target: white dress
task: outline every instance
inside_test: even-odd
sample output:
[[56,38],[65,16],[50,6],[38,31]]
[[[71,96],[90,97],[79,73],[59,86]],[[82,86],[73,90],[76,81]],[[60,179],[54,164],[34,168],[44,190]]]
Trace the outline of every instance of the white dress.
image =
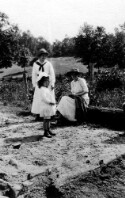
[[[40,114],[40,111],[39,106],[40,100],[39,89],[36,81],[38,76],[39,76],[39,73],[43,71],[41,69],[39,72],[39,68],[40,66],[36,64],[36,62],[33,64],[32,75],[32,84],[35,89],[34,95],[33,97],[33,101],[31,111],[34,114]],[[51,91],[51,86],[53,86],[54,88],[55,82],[55,73],[52,65],[49,61],[45,60],[45,63],[43,67],[44,68],[44,72],[48,74],[49,75],[49,79],[50,83],[49,84],[49,88],[54,98],[55,96],[54,91],[55,90]],[[38,63],[39,61],[39,60],[37,61]]]
[[[71,121],[76,121],[75,116],[75,99],[70,98],[72,97],[67,96],[63,96],[60,101],[57,107],[57,110],[67,119]],[[71,91],[73,95],[74,93],[74,95],[81,91],[88,92],[88,89],[87,84],[85,80],[86,79],[80,78],[78,78],[78,81],[72,81],[71,84]],[[89,104],[89,98],[88,93],[85,93],[85,94],[81,96],[83,97],[86,103],[86,106],[90,105]]]
[[48,103],[55,103],[55,100],[49,89],[50,88],[42,87],[39,89],[38,87],[39,91],[40,100],[39,107],[40,113],[40,117],[49,118],[51,118],[51,116],[55,115],[55,105],[51,105]]

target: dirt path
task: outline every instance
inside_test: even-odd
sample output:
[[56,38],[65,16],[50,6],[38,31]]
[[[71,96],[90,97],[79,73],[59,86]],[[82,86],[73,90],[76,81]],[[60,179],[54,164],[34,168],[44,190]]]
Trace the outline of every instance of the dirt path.
[[[42,136],[43,134],[42,123],[38,122],[33,122],[33,118],[31,116],[25,117],[20,117],[16,115],[16,112],[21,110],[16,108],[4,106],[0,104],[1,111],[0,122],[0,178],[8,181],[15,190],[17,195],[23,188],[20,197],[52,197],[50,195],[51,189],[45,193],[44,192],[44,184],[49,187],[52,181],[57,188],[62,190],[65,195],[64,197],[93,197],[91,198],[102,197],[109,197],[100,191],[97,185],[89,181],[83,182],[82,191],[81,190],[81,175],[88,174],[87,178],[93,177],[91,179],[95,177],[90,174],[90,170],[92,171],[97,169],[100,167],[99,163],[101,159],[106,164],[115,159],[119,156],[124,155],[125,151],[124,137],[123,132],[99,128],[95,128],[94,126],[86,126],[88,125],[73,127],[55,128],[54,131],[57,135],[51,139],[48,139]],[[32,189],[36,189],[36,186],[42,186],[43,189],[42,194],[34,194]],[[53,198],[59,197],[63,197],[63,195],[55,190]],[[71,194],[68,196],[66,188],[70,189]],[[79,188],[75,194],[77,185],[78,184]],[[71,183],[74,188],[68,187]],[[39,176],[42,181],[42,185],[39,180]],[[96,181],[98,178],[96,172]],[[37,192],[40,191],[38,187]],[[87,186],[84,184],[87,182]]]

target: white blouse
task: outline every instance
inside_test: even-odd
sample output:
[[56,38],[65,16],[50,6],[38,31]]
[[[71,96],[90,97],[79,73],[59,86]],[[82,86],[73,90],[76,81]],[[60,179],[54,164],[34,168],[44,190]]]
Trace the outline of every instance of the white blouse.
[[88,92],[88,89],[87,84],[84,78],[78,78],[78,81],[74,81],[74,79],[71,83],[71,91],[74,95],[75,94],[82,91],[87,92]]
[[[45,63],[43,67],[44,68],[44,72],[45,72],[49,75],[50,85],[50,86],[54,86],[55,84],[55,74],[52,64],[47,60],[45,60]],[[36,81],[38,76],[41,71],[41,69],[39,72],[39,68],[40,66],[36,64],[38,63],[35,63],[33,64],[32,75],[32,81],[33,87],[36,87],[36,83],[37,85]],[[39,60],[38,61],[39,63]]]

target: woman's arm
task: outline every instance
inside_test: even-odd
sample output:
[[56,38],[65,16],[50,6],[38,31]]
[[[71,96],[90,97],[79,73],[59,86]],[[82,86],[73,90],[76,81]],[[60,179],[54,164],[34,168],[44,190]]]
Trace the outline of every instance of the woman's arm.
[[81,91],[79,92],[74,94],[74,95],[79,96],[83,95],[89,92]]
[[32,84],[34,88],[36,87],[36,83],[37,75],[36,68],[36,64],[34,62],[32,70]]
[[82,90],[74,94],[77,96],[80,96],[85,94],[88,93],[88,89],[87,84],[85,80],[86,79],[80,78],[79,77],[79,82],[82,89],[80,89]]
[[51,88],[54,88],[55,84],[55,72],[53,68],[53,65],[50,63],[49,62],[50,72],[49,70],[50,74],[49,72],[50,76],[50,82]]

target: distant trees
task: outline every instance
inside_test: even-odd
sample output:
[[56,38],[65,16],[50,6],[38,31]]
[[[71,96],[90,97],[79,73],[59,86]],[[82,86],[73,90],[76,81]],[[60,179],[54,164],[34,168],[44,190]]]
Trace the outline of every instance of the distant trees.
[[11,25],[10,24],[8,20],[8,18],[6,14],[0,12],[0,50],[1,48],[0,53],[0,68],[7,67],[5,68],[10,67],[12,66],[12,62],[16,61],[17,54],[18,38],[18,30],[17,26]]
[[75,52],[74,53],[75,47],[75,38],[70,38],[66,36],[62,41],[62,42],[57,40],[53,43],[52,48],[52,53],[53,57],[59,57],[63,56],[61,57],[68,56],[73,56]]
[[[21,67],[24,62],[21,63],[22,59],[21,56],[23,49],[26,53],[26,49],[31,57],[35,56],[40,48],[45,48],[49,52],[50,56],[56,57],[65,56],[72,56],[79,57],[84,64],[89,66],[93,64],[99,69],[101,67],[112,67],[117,64],[119,68],[125,68],[125,23],[117,28],[115,29],[115,33],[113,34],[106,33],[105,28],[100,26],[95,28],[92,26],[85,23],[80,29],[77,36],[70,38],[67,35],[62,41],[56,40],[51,44],[44,38],[41,36],[36,38],[32,35],[30,31],[23,32],[19,29],[17,25],[10,24],[9,20],[6,14],[0,12],[0,50],[1,48],[0,55],[0,68],[7,67],[11,67],[13,62],[17,62]],[[28,59],[27,62],[28,65]]]
[[118,28],[115,29],[115,33],[113,34],[106,33],[105,28],[101,26],[97,26],[96,28],[86,23],[80,28],[78,35],[74,38],[70,38],[67,36],[61,41],[56,40],[53,44],[52,47],[52,56],[56,57],[63,56],[72,56],[79,57],[83,63],[84,65],[88,65],[89,68],[93,63],[95,67],[99,69],[102,67],[112,67],[116,65],[120,68],[125,68],[125,23]]
[[[11,67],[14,62],[19,64],[21,67],[24,63],[24,61],[21,56],[22,56],[22,52],[24,49],[24,55],[26,51],[29,52],[30,56],[35,56],[38,50],[43,47],[44,48],[46,48],[51,54],[51,48],[52,48],[50,43],[42,37],[35,38],[31,33],[30,31],[23,32],[20,30],[19,29],[17,25],[10,24],[9,19],[7,15],[1,12],[0,13],[0,55],[0,68],[4,68]],[[28,65],[28,60],[27,63]]]
[[125,68],[125,29],[121,27],[119,31],[118,27],[116,30],[115,28],[115,32],[114,47],[114,58],[116,63],[119,67],[120,68]]
[[120,27],[120,31],[117,27],[117,29],[115,29],[115,34],[107,34],[104,28],[103,27],[99,27],[93,28],[94,27],[86,24],[84,24],[84,26],[80,28],[79,35],[76,37],[75,42],[75,53],[76,57],[80,57],[82,62],[85,64],[89,65],[91,63],[95,63],[95,68],[96,66],[99,70],[100,67],[112,67],[118,64],[119,68],[125,68],[125,25],[123,25]]
[[98,27],[94,29],[93,26],[91,26],[86,24],[82,27],[81,28],[79,34],[76,38],[75,47],[76,56],[81,58],[81,60],[84,64],[88,65],[92,63],[95,63],[95,66],[99,68],[105,66],[105,61],[109,51],[108,47],[108,43],[107,42],[108,36],[106,33],[104,28],[102,27]]

